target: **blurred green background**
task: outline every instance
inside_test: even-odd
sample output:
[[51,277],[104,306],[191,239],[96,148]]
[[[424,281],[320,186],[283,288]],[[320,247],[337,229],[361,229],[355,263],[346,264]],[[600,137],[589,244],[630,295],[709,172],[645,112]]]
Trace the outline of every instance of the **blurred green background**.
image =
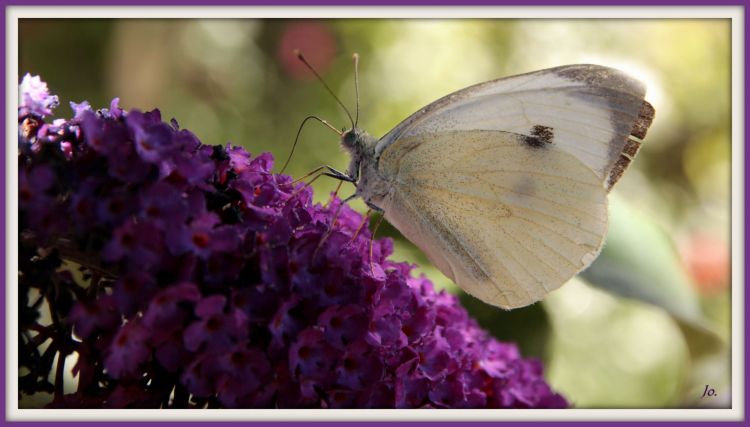
[[[354,109],[354,78],[351,53],[360,53],[361,127],[380,137],[409,114],[439,97],[473,83],[548,67],[574,63],[595,63],[620,68],[647,83],[647,98],[656,108],[656,119],[635,162],[611,194],[610,232],[604,252],[589,270],[538,304],[506,313],[463,295],[463,303],[486,328],[502,339],[518,342],[525,355],[543,358],[549,381],[578,407],[613,408],[646,407],[729,407],[731,403],[730,338],[730,183],[731,173],[730,106],[730,20],[721,20],[171,20],[63,20],[37,19],[20,21],[19,74],[39,74],[62,99],[58,117],[71,117],[66,102],[87,100],[96,108],[107,107],[112,98],[120,97],[123,108],[160,109],[165,120],[173,117],[207,144],[241,144],[252,153],[272,151],[279,167],[287,156],[301,120],[310,113],[325,118],[339,128],[348,127],[348,120],[334,100],[290,52],[299,47],[344,103]],[[300,143],[287,171],[297,178],[323,163],[344,170],[349,161],[338,145],[337,135],[313,122],[303,130]],[[377,234],[396,238],[396,258],[419,264],[437,287],[460,292],[385,221]],[[314,185],[317,201],[325,201],[337,182],[319,178]],[[713,398],[701,398],[706,385],[717,392]],[[350,195],[354,188],[345,184],[340,195]],[[364,212],[366,207],[358,200],[351,205]]]

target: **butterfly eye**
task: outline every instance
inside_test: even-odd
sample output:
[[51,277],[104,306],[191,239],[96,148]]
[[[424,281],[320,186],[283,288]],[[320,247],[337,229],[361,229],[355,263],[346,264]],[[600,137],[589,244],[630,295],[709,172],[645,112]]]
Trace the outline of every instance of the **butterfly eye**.
[[341,142],[344,147],[348,149],[352,149],[357,143],[357,136],[354,130],[351,130],[344,133],[341,138]]

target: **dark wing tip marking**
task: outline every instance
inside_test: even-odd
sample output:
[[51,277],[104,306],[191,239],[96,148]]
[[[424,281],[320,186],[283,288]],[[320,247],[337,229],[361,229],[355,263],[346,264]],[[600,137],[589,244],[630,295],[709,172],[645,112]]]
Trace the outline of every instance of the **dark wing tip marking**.
[[621,155],[627,157],[628,157],[632,160],[636,155],[639,149],[640,149],[641,143],[633,139],[627,139],[625,145],[622,150]]
[[621,154],[617,161],[609,172],[609,177],[607,180],[607,193],[609,193],[615,185],[620,179],[625,171],[633,160],[631,158]]
[[[621,154],[610,171],[606,185],[606,191],[609,192],[612,188],[619,180],[632,161],[632,156],[626,155],[625,150]],[[634,153],[637,152],[641,144],[632,140],[628,140],[628,143],[633,142],[638,145],[635,146]]]
[[598,65],[586,64],[575,65],[559,67],[556,71],[557,75],[561,76],[574,81],[582,82],[589,86],[605,88],[641,97],[645,94],[645,86],[643,83],[621,71],[616,69]]
[[647,132],[653,121],[655,113],[654,107],[647,101],[643,101],[641,107],[638,118],[636,120],[630,133],[637,138],[642,139],[645,137]]
[[[617,160],[611,169],[608,178],[606,186],[607,192],[617,183],[627,168],[633,160],[641,146],[641,142],[627,136],[625,144]],[[655,114],[655,109],[648,101],[642,101],[641,107],[638,117],[635,121],[630,132],[630,136],[637,138],[641,140],[645,137],[649,128],[653,121]]]
[[534,125],[530,131],[530,135],[523,137],[523,141],[528,147],[537,148],[541,148],[548,144],[552,143],[554,137],[553,128],[545,126],[539,125]]

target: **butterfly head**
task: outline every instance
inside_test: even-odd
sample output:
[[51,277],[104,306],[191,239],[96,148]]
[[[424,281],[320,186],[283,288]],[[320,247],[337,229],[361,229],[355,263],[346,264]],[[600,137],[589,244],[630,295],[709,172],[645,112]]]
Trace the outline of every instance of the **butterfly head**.
[[350,153],[355,153],[360,151],[365,141],[369,135],[364,131],[355,127],[345,132],[341,136],[341,146],[345,149]]

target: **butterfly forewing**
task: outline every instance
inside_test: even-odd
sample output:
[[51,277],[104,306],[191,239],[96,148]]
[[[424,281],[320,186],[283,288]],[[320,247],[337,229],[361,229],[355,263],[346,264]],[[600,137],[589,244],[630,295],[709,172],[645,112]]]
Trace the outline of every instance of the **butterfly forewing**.
[[640,82],[615,69],[593,65],[570,65],[501,79],[472,86],[440,99],[409,117],[381,139],[376,150],[379,155],[391,144],[400,138],[460,130],[497,130],[532,136],[541,129],[550,135],[549,141],[573,155],[604,180],[616,164],[641,113],[645,88]]

